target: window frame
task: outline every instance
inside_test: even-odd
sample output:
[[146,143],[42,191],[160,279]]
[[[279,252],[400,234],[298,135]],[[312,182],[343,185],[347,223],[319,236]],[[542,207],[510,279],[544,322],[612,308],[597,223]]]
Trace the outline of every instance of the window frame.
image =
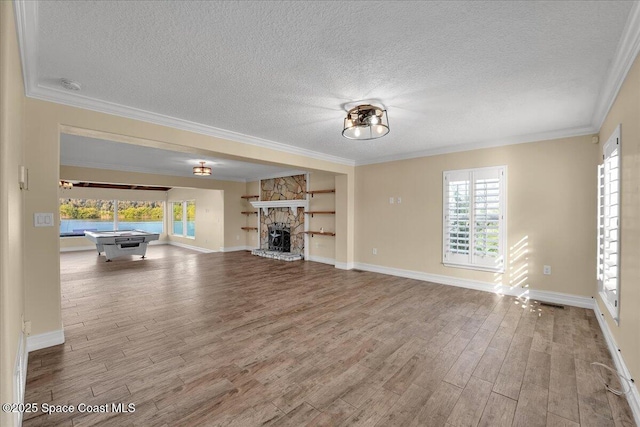
[[[621,125],[618,125],[606,142],[603,147],[603,163],[597,166],[598,170],[597,231],[597,270],[598,292],[603,302],[616,324],[619,322],[619,315],[621,295],[620,265],[621,255],[621,218],[622,156]],[[607,266],[606,260],[611,255],[615,255],[615,291],[608,291],[606,284],[606,270],[611,270],[611,265]],[[616,188],[612,189],[612,182],[607,180],[612,176],[607,167],[612,158],[617,158],[617,179],[613,182]],[[611,241],[607,245],[607,234],[615,228],[616,236],[613,246]],[[615,227],[610,227],[610,219],[616,219]],[[607,217],[611,212],[616,214]]]
[[[172,231],[170,235],[195,240],[196,237],[195,222],[196,219],[194,217],[194,235],[192,236],[188,235],[188,226],[187,207],[188,203],[193,203],[194,207],[198,207],[195,199],[188,199],[186,200],[179,200],[169,201],[171,214],[170,216],[171,226],[167,227]],[[173,209],[174,204],[181,204],[182,208],[182,233],[178,234],[174,233],[174,207]],[[195,208],[194,209],[194,216],[195,214]]]
[[[121,202],[139,202],[162,203],[163,209],[163,216],[162,221],[159,221],[162,227],[160,234],[165,234],[165,228],[166,206],[166,200],[136,200],[114,199],[109,199],[70,197],[59,197],[58,204],[58,211],[60,216],[60,208],[62,200],[84,200],[107,201],[112,203],[112,210],[113,220],[111,221],[112,227],[111,231],[127,231],[120,228],[120,224],[126,224],[127,221],[120,221],[118,217],[119,211],[119,206]],[[63,233],[59,232],[59,236],[62,238],[71,237],[84,237],[84,233]],[[63,219],[60,217],[60,224],[62,224]]]
[[[443,171],[442,222],[442,262],[444,266],[500,273],[504,273],[506,265],[507,225],[507,165],[488,167]],[[497,175],[499,181],[498,204],[499,208],[498,219],[498,265],[494,266],[481,262],[485,258],[477,256],[474,249],[477,233],[474,226],[476,211],[476,180]],[[449,232],[448,228],[449,214],[449,182],[453,179],[467,180],[469,191],[469,245],[468,254],[453,253],[449,249]]]

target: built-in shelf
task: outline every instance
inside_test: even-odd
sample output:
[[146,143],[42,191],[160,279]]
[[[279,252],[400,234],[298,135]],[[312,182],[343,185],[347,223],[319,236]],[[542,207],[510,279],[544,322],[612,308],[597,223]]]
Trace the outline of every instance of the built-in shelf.
[[241,212],[241,214],[248,215],[254,214],[256,215],[259,213],[256,211],[245,211]]
[[330,236],[335,236],[335,233],[333,232],[319,231],[305,231],[302,233],[306,234],[310,234],[312,237],[317,234],[317,235]]
[[334,193],[335,193],[335,189],[326,189],[324,190],[318,190],[308,191],[305,193],[310,194],[311,194],[312,198],[315,194]]
[[244,195],[240,197],[243,199],[258,199],[259,197],[259,195]]
[[335,211],[307,211],[303,213],[306,214],[310,214],[312,217],[317,214],[324,214],[328,215],[335,214]]
[[241,227],[242,230],[249,231],[253,230],[257,231],[259,229],[256,227]]

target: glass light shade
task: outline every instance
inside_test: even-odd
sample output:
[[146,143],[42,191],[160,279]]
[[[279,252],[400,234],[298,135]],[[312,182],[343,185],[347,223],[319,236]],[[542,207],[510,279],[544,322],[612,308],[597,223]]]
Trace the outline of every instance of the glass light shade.
[[204,166],[206,162],[200,162],[200,166],[197,166],[193,168],[193,174],[199,176],[210,176],[212,173],[212,169],[209,167]]
[[357,140],[368,140],[382,137],[389,133],[389,127],[387,111],[379,107],[367,104],[360,105],[348,111],[347,116],[344,121],[344,126],[342,134],[345,138]]

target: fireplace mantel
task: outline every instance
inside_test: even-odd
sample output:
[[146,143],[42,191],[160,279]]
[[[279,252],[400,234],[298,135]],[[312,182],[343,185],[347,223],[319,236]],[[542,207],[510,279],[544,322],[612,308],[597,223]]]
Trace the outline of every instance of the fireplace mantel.
[[269,208],[290,208],[294,213],[297,208],[301,207],[307,210],[309,206],[309,201],[302,199],[295,200],[284,200],[262,201],[250,201],[251,205],[255,208],[262,208],[266,216]]

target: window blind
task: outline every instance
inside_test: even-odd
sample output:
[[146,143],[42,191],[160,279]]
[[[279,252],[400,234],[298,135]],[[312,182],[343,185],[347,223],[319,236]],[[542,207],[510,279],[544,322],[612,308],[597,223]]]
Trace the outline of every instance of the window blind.
[[505,229],[504,225],[505,209],[505,192],[506,166],[497,167],[444,172],[444,201],[443,224],[443,263],[447,265],[501,271],[504,267]]

